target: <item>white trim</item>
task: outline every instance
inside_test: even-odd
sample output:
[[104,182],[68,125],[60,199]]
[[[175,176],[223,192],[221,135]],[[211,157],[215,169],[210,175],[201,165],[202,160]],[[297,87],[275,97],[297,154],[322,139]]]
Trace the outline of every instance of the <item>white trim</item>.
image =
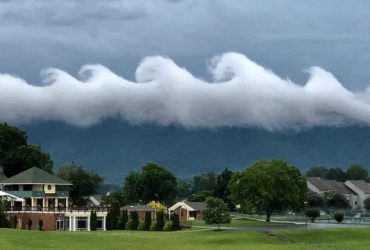
[[180,207],[183,208],[187,209],[189,211],[195,211],[195,209],[191,207],[187,204],[184,202],[178,202],[172,206],[167,210],[172,211],[173,211]]

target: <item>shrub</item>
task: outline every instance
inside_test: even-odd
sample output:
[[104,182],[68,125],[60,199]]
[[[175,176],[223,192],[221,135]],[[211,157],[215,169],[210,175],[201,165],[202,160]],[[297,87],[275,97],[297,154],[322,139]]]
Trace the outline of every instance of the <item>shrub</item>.
[[163,231],[172,231],[173,230],[173,226],[172,221],[171,223],[170,221],[166,223],[163,228]]
[[43,229],[43,220],[40,219],[38,223],[39,225],[39,230],[42,231]]
[[339,223],[341,223],[342,222],[344,217],[343,213],[335,213],[334,216],[335,220]]
[[96,231],[97,229],[97,215],[95,211],[91,211],[90,220],[90,230],[92,231]]
[[5,206],[4,201],[3,203],[0,199],[0,228],[5,228],[9,227],[9,222],[7,218],[7,214],[5,212]]
[[152,223],[151,212],[146,212],[145,215],[144,226],[144,230],[148,230],[146,231],[150,230],[150,227]]
[[150,231],[156,231],[157,229],[157,223],[154,221],[153,221],[150,226]]
[[12,227],[16,229],[17,228],[18,220],[16,215],[14,215],[13,218],[12,223]]
[[157,221],[156,220],[157,226],[157,231],[162,231],[164,226],[164,212],[162,211],[160,211],[156,213]]
[[308,209],[306,212],[306,216],[310,218],[312,223],[313,222],[314,222],[316,218],[320,216],[320,211],[317,209]]
[[32,228],[32,222],[31,218],[29,218],[28,223],[28,229],[31,230]]
[[127,210],[123,210],[120,217],[119,225],[119,229],[123,229],[121,230],[125,229],[126,225],[128,221],[128,217]]
[[125,227],[126,230],[131,230],[132,226],[132,222],[131,219],[129,219],[126,224]]
[[171,218],[173,230],[180,230],[180,222],[179,215],[175,213],[174,213]]
[[131,212],[130,216],[131,224],[131,230],[137,230],[137,228],[139,224],[139,220],[138,213],[136,212]]
[[137,230],[144,231],[146,231],[145,224],[145,222],[140,222],[138,227]]

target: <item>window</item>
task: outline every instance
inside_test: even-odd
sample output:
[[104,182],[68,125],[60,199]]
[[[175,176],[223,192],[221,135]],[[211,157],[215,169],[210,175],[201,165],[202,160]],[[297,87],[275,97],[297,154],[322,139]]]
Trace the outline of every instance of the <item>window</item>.
[[97,228],[98,230],[102,230],[103,228],[103,217],[97,217]]
[[26,191],[32,191],[32,185],[23,185],[23,190]]
[[87,217],[77,217],[76,220],[77,220],[76,225],[77,223],[77,230],[87,230]]

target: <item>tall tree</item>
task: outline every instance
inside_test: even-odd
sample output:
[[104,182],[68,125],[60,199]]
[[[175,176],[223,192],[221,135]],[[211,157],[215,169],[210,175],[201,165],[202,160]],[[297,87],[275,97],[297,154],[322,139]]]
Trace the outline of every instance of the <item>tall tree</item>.
[[331,168],[329,169],[327,174],[326,177],[327,180],[336,180],[342,182],[344,182],[346,179],[346,173],[341,169],[337,167],[335,168]]
[[30,168],[35,166],[45,170],[49,172],[52,172],[53,163],[48,153],[44,153],[39,146],[27,144],[27,133],[15,127],[4,124],[0,124],[0,166],[4,167],[4,172],[6,176],[10,177]]
[[226,224],[230,223],[231,220],[227,205],[224,201],[218,198],[209,197],[207,200],[207,205],[206,209],[203,213],[203,215],[204,219],[207,224],[218,224],[218,228],[220,229],[220,225],[222,224]]
[[325,179],[329,170],[328,169],[328,168],[321,166],[313,166],[307,171],[306,176],[309,177],[319,177],[323,179]]
[[125,179],[123,190],[125,196],[128,202],[138,202],[147,203],[151,201],[157,201],[167,203],[171,203],[176,196],[177,178],[170,172],[166,169],[154,163],[148,163],[143,166],[141,172],[130,172],[128,176]]
[[221,199],[228,205],[229,209],[233,210],[234,206],[233,207],[232,203],[229,198],[230,194],[231,194],[228,186],[233,174],[234,173],[226,168],[225,169],[221,174],[217,176],[217,183],[213,194],[215,198],[216,197]]
[[281,160],[260,160],[242,172],[234,175],[230,184],[230,188],[233,200],[237,203],[247,207],[256,209],[260,211],[264,211],[266,215],[266,220],[268,223],[273,212],[281,211],[286,209],[299,210],[303,208],[307,193],[307,185],[305,179],[297,168],[290,166],[285,162]]
[[349,180],[366,180],[368,177],[368,170],[363,166],[359,164],[353,164],[347,169],[346,173],[348,181]]
[[344,195],[339,193],[334,192],[330,192],[325,194],[326,205],[329,207],[332,207],[342,209],[346,209],[351,207],[350,203],[349,202]]
[[96,211],[91,211],[90,220],[90,230],[92,231],[96,231],[97,229],[97,215]]
[[178,199],[182,199],[186,198],[190,195],[191,195],[192,188],[192,184],[191,181],[181,180],[183,179],[177,179],[177,197]]
[[103,182],[103,178],[94,171],[90,171],[86,170],[83,166],[78,166],[73,163],[72,164],[66,165],[61,167],[58,172],[57,175],[63,179],[70,181],[73,185],[71,187],[70,193],[70,197],[74,205],[86,205],[86,197],[95,194],[97,189]]
[[213,172],[209,172],[196,176],[193,177],[193,193],[195,193],[203,191],[208,191],[212,193],[214,192],[217,182],[217,177],[215,173]]

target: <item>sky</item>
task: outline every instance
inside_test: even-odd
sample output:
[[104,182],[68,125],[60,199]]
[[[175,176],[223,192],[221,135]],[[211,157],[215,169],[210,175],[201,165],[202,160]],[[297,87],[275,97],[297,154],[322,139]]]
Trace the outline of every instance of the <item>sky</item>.
[[243,0],[155,0],[98,1],[94,0],[66,1],[23,1],[1,0],[0,5],[0,121],[19,124],[34,121],[55,120],[82,127],[91,126],[107,118],[118,117],[135,124],[152,123],[163,125],[175,124],[187,127],[259,127],[270,131],[325,126],[370,125],[370,21],[370,1],[350,0],[303,1],[291,0],[257,1]]

